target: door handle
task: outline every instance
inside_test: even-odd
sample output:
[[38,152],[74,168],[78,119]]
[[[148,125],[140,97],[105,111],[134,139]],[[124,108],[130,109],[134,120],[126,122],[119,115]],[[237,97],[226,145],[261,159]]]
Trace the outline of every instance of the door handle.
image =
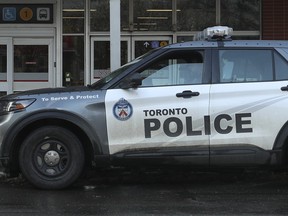
[[199,96],[201,94],[198,92],[193,92],[189,90],[186,90],[180,93],[177,93],[176,96],[177,97],[190,98],[195,96]]
[[281,87],[281,91],[288,91],[288,85],[286,86]]

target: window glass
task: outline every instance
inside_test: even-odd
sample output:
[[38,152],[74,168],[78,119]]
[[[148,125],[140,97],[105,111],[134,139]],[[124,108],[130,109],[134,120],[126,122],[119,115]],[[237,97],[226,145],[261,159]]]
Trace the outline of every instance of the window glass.
[[[126,73],[124,72],[135,64],[143,59],[147,56],[153,53],[156,50],[153,50],[141,56],[122,66],[116,70],[111,73],[110,73],[105,77],[99,80],[92,85],[93,88],[100,88],[102,87],[112,80],[117,77],[122,73]],[[117,87],[119,87],[118,85]]]
[[49,60],[48,53],[48,45],[14,45],[14,81],[24,81],[31,80],[44,81],[48,81],[48,58]]
[[207,0],[203,1],[195,0],[179,0],[181,1],[177,1],[177,30],[180,31],[201,31],[206,28],[210,26],[214,26],[216,21],[216,5],[215,1]]
[[83,85],[84,83],[84,36],[64,36],[63,39],[63,84],[64,86],[68,86]]
[[193,41],[194,37],[195,36],[177,36],[177,41],[178,43],[182,42]]
[[234,30],[260,30],[260,0],[221,0],[221,25],[225,25],[233,27]]
[[136,0],[138,1],[134,1],[134,31],[171,31],[172,29],[172,1],[170,0],[155,0],[151,1],[143,0]]
[[0,81],[6,81],[7,79],[7,46],[5,45],[0,45]]
[[[94,41],[94,79],[97,79],[102,78],[109,74],[111,72],[110,57],[110,41]],[[121,41],[121,65],[124,65],[128,60],[128,51],[127,47],[128,47],[127,41]]]
[[142,87],[157,86],[182,85],[195,84],[202,84],[203,64],[203,51],[192,51],[182,51],[174,52],[165,56],[153,63],[144,70],[140,72],[142,79]]
[[124,31],[128,31],[130,30],[129,19],[129,0],[121,0],[121,28]]
[[253,82],[268,81],[273,80],[273,73],[272,54],[272,50],[220,50],[219,53],[220,59],[219,57],[220,73],[220,82],[224,83],[227,82]]
[[275,68],[276,80],[287,80],[288,78],[288,64],[286,60],[281,56],[277,53],[275,53]]
[[85,22],[84,13],[84,0],[64,0],[63,3],[63,33],[84,33],[84,20]]
[[110,31],[110,23],[109,19],[110,13],[110,7],[109,0],[91,0],[90,21],[90,25],[91,31]]

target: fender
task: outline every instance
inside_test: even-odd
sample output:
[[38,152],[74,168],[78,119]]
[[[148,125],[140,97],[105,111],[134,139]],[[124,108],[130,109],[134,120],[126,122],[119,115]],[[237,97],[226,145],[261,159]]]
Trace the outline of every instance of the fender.
[[[52,120],[62,120],[70,123],[82,129],[82,130],[87,136],[89,140],[92,145],[94,155],[109,154],[109,150],[107,142],[108,138],[107,139],[107,134],[106,127],[99,127],[100,131],[94,131],[92,126],[86,121],[81,117],[74,114],[66,111],[56,110],[43,110],[34,112],[24,116],[14,123],[8,130],[4,138],[3,137],[3,142],[0,151],[2,157],[9,157],[11,152],[17,147],[16,138],[19,133],[23,130],[28,127],[32,124],[38,121]],[[97,135],[102,134],[102,138]]]

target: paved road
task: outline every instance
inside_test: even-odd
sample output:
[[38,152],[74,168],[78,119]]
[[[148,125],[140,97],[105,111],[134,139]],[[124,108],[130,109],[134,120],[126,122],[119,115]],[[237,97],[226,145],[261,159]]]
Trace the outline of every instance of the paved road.
[[157,216],[162,215],[178,215],[182,216],[187,215],[288,215],[288,173],[275,173],[266,171],[238,173],[231,174],[227,173],[202,173],[176,169],[169,170],[149,169],[151,170],[132,171],[124,170],[102,171],[98,175],[90,174],[88,179],[83,179],[70,188],[65,190],[57,191],[45,191],[35,189],[21,178],[13,179],[7,179],[3,178],[0,182],[0,215],[72,215],[123,215],[127,216],[132,215],[153,215]]

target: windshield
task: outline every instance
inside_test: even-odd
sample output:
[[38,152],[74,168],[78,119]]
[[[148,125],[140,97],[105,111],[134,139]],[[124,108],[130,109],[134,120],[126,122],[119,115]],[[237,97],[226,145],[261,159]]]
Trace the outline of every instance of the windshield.
[[94,88],[101,88],[113,79],[125,71],[136,63],[138,62],[148,55],[149,55],[153,52],[157,50],[158,49],[153,49],[155,50],[152,50],[143,55],[138,57],[132,61],[122,66],[118,69],[112,72],[105,77],[94,83],[91,87]]

